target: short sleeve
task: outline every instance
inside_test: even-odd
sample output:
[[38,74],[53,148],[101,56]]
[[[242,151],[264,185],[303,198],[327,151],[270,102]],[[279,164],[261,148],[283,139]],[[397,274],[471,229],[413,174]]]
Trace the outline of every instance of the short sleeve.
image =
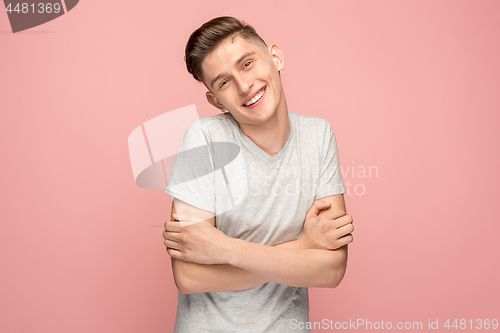
[[173,197],[183,201],[195,207],[215,213],[214,165],[212,159],[210,146],[199,119],[189,127],[184,136],[178,153],[175,159],[174,165],[165,192]]
[[325,122],[324,138],[321,140],[323,143],[321,151],[320,173],[316,193],[315,200],[329,196],[341,194],[345,193],[345,189],[341,175],[336,139],[330,124],[326,120]]

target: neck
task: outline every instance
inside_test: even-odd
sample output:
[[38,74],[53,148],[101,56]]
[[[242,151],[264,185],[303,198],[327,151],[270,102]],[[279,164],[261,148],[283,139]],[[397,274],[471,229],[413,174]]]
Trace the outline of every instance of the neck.
[[249,125],[240,126],[244,134],[248,137],[260,148],[272,157],[279,153],[286,143],[291,132],[291,127],[289,122],[288,113],[286,102],[283,97],[283,104],[282,104],[272,118],[264,123],[257,126],[247,126]]

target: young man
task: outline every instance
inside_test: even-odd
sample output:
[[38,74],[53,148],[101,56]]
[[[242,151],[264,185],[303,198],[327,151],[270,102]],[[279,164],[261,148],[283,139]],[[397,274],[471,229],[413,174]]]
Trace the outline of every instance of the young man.
[[206,97],[209,103],[222,111],[219,115],[200,119],[187,130],[180,151],[196,153],[178,155],[166,192],[173,197],[172,220],[165,223],[164,237],[179,295],[175,332],[311,332],[305,325],[309,320],[308,287],[336,287],[344,277],[347,261],[347,244],[352,242],[352,217],[347,215],[343,195],[345,191],[340,172],[336,141],[330,124],[323,119],[304,116],[288,111],[279,73],[284,67],[283,53],[275,43],[267,46],[252,28],[231,17],[218,17],[204,24],[192,34],[187,44],[185,60],[189,72],[207,87]]

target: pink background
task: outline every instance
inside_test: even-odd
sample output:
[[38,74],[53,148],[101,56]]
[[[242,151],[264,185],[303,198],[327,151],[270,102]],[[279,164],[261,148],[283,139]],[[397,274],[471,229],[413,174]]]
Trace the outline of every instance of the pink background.
[[[361,319],[377,322],[420,321],[427,327],[429,319],[444,324],[445,319],[500,319],[499,221],[500,159],[498,154],[500,115],[500,2],[493,0],[471,1],[318,1],[269,3],[265,1],[130,2],[116,1],[81,1],[71,12],[41,26],[12,35],[6,13],[0,12],[0,143],[1,147],[0,200],[0,332],[172,332],[178,298],[162,236],[162,223],[170,214],[171,198],[160,190],[143,190],[134,183],[127,145],[129,132],[152,117],[194,103],[202,117],[217,114],[217,110],[205,102],[204,89],[186,72],[182,54],[189,34],[209,18],[230,14],[251,23],[267,42],[281,45],[287,65],[282,74],[289,110],[329,120],[337,137],[344,180],[359,186],[345,197],[349,213],[354,216],[356,228],[345,279],[337,289],[310,289],[311,321],[326,319],[340,322]],[[374,165],[379,172],[363,179],[356,171]]]

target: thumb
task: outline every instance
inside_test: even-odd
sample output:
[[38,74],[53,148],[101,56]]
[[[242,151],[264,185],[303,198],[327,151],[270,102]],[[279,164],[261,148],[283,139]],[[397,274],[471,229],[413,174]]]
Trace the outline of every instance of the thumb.
[[310,218],[313,218],[318,216],[320,211],[323,210],[328,209],[331,205],[331,203],[327,201],[315,201],[313,204],[313,205],[309,211],[306,215],[306,220]]
[[176,214],[179,222],[192,222],[194,223],[203,221],[203,219],[190,215],[184,213],[182,214]]
[[172,218],[173,217],[175,221],[190,221],[194,218],[187,214],[182,214],[176,213],[178,214],[172,214]]

